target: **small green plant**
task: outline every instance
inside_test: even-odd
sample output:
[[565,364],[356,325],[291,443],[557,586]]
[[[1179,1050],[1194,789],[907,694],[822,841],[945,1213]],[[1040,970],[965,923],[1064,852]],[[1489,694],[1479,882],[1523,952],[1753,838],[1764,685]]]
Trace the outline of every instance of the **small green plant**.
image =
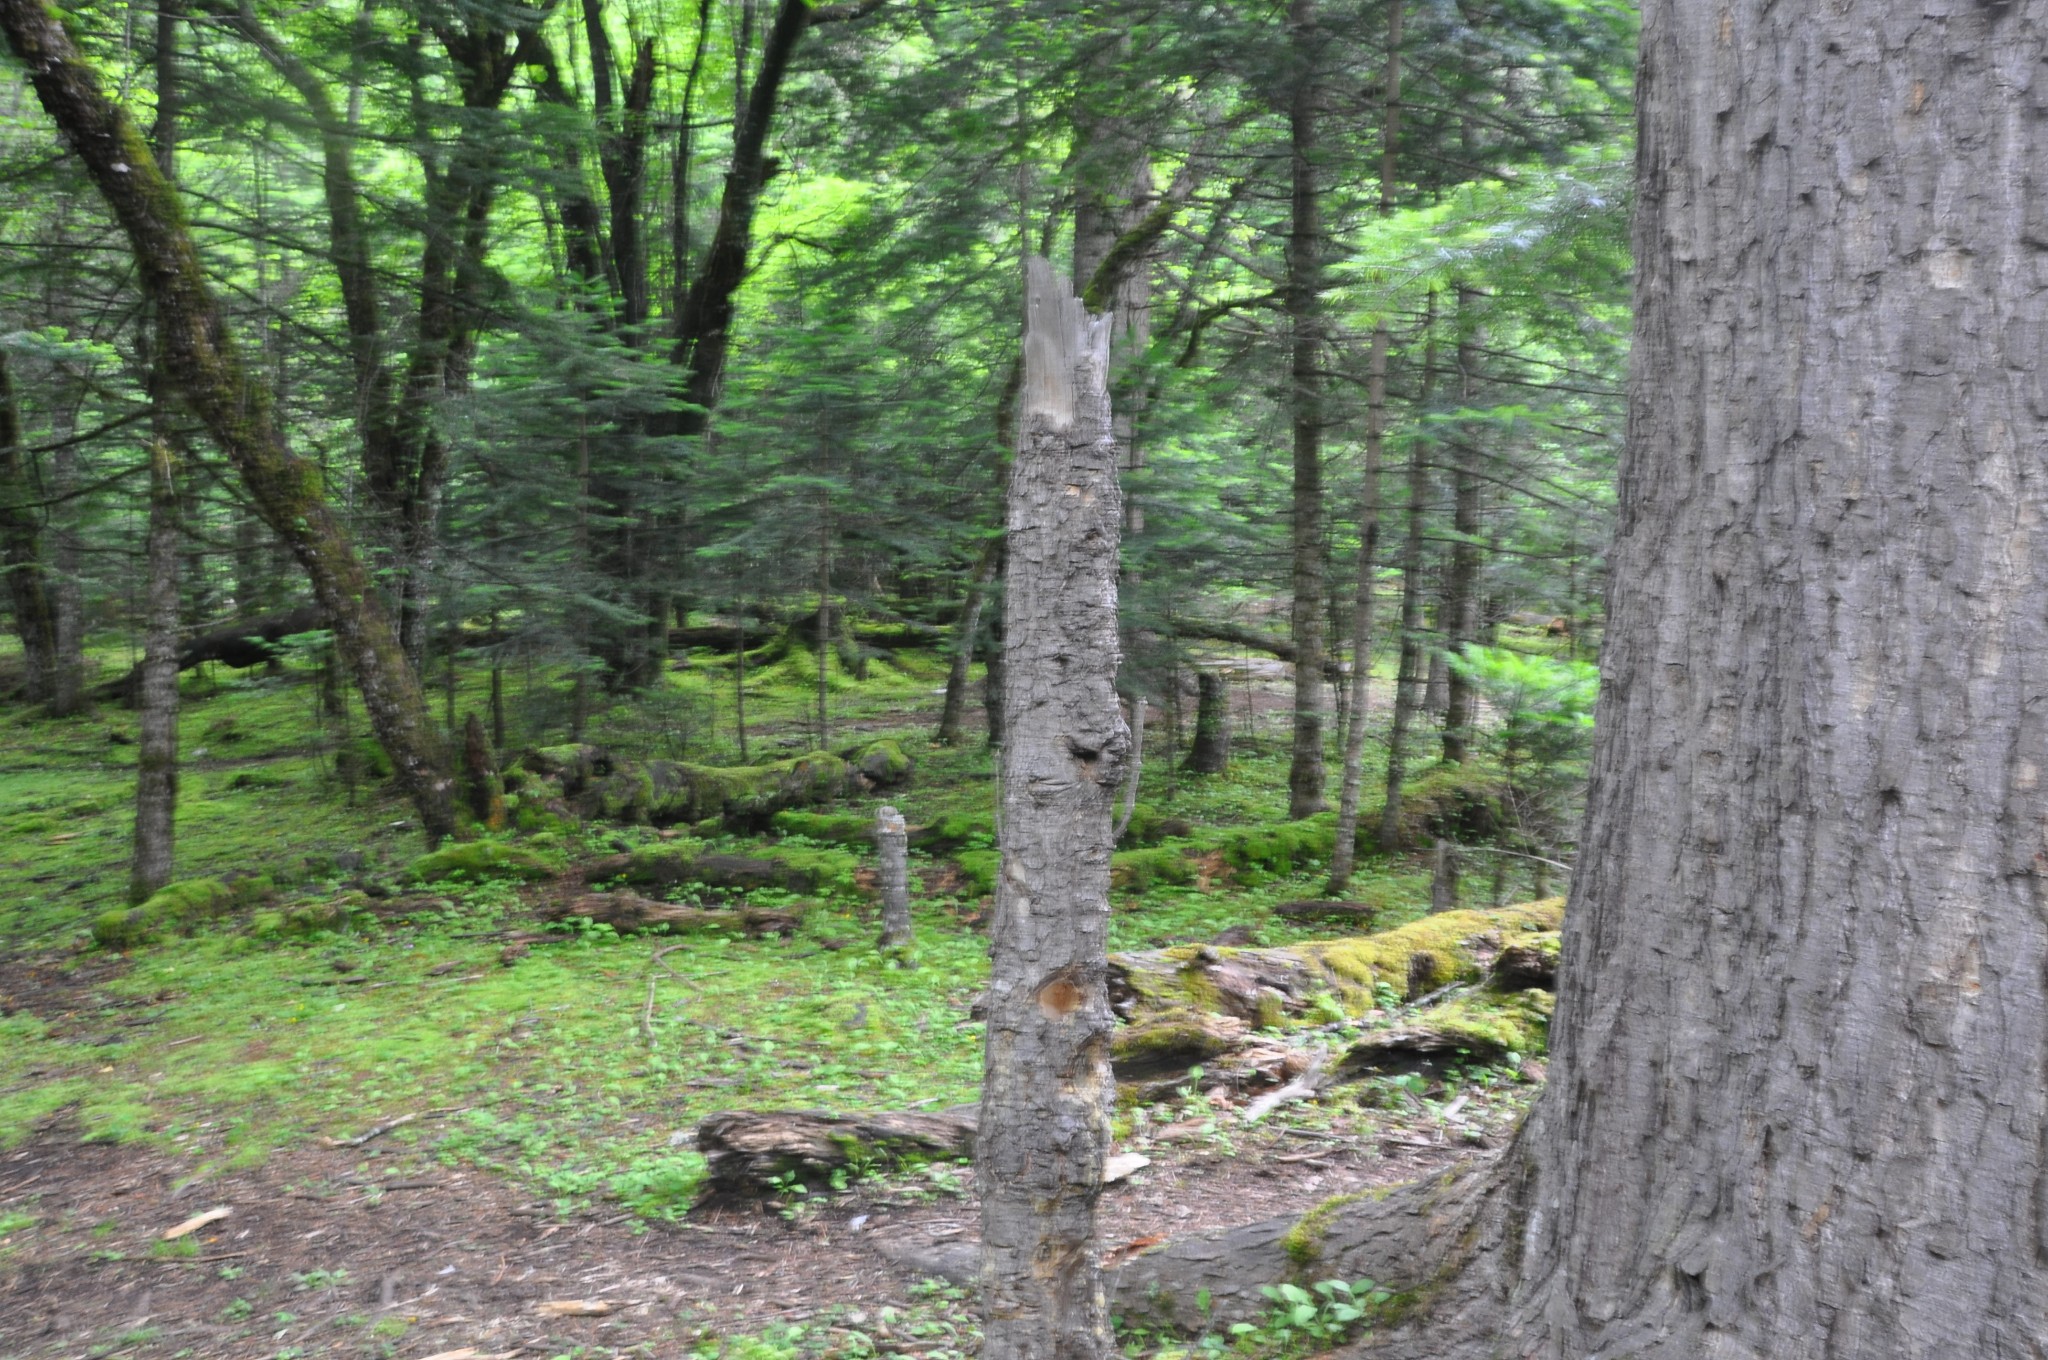
[[167,1241],[158,1241],[152,1244],[150,1254],[152,1258],[171,1260],[194,1258],[199,1255],[199,1244],[190,1237]]
[[220,1315],[223,1320],[229,1322],[239,1322],[247,1320],[254,1312],[253,1304],[245,1298],[237,1297],[222,1309]]
[[293,1274],[292,1278],[299,1291],[320,1291],[338,1287],[348,1282],[349,1272],[344,1268],[329,1270],[316,1268],[305,1272]]
[[34,1226],[38,1220],[32,1215],[24,1212],[14,1211],[0,1214],[0,1238]]

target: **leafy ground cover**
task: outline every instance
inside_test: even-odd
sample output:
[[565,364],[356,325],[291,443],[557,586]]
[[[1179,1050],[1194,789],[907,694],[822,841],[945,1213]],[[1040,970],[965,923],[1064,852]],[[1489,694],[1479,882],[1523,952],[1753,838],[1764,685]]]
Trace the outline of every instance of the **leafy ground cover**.
[[[986,854],[994,771],[977,741],[949,751],[926,742],[938,665],[913,655],[833,692],[840,732],[896,736],[918,764],[914,786],[887,796],[921,826],[955,818],[963,834],[914,860],[915,960],[881,958],[862,874],[829,882],[810,898],[756,890],[748,905],[802,908],[791,935],[630,936],[574,921],[542,929],[535,910],[582,883],[455,876],[423,887],[403,872],[420,851],[403,806],[348,766],[358,740],[319,710],[311,673],[186,678],[180,872],[251,884],[224,915],[123,953],[93,943],[92,919],[123,904],[133,716],[114,707],[65,723],[17,718],[0,729],[0,1339],[21,1355],[428,1355],[427,1332],[569,1354],[863,1355],[971,1350],[956,1301],[878,1265],[859,1239],[868,1224],[972,1223],[968,1167],[887,1168],[747,1213],[690,1211],[704,1173],[691,1133],[703,1115],[732,1108],[937,1109],[975,1099],[982,1035],[969,1011],[985,980],[984,903],[963,866]],[[1453,1064],[1451,1071],[1374,1078],[1248,1127],[1196,1071],[1177,1092],[1122,1109],[1119,1138],[1156,1162],[1112,1211],[1112,1240],[1128,1243],[1301,1206],[1497,1136],[1526,1089],[1509,1072]],[[1209,855],[1188,875],[1119,894],[1111,930],[1117,950],[1203,940],[1234,928],[1261,944],[1286,944],[1331,932],[1274,910],[1320,892],[1319,864],[1249,875]],[[1211,829],[1270,824],[1284,815],[1284,753],[1251,727],[1227,777],[1193,780],[1154,753],[1142,792],[1147,817]],[[626,749],[699,760],[734,758],[729,672],[703,658],[658,703],[588,734]],[[809,747],[814,659],[794,657],[749,679],[754,753]],[[1325,1344],[1348,1304],[1328,1290],[1308,1300],[1277,1299],[1273,1323],[1199,1338],[1198,1346],[1261,1352]],[[664,842],[650,827],[587,826],[524,837],[523,846],[571,865]],[[1429,875],[1398,861],[1370,866],[1353,892],[1393,925],[1426,911]],[[632,1296],[600,1320],[539,1326],[533,1306],[585,1286]],[[237,1216],[188,1239],[161,1241],[162,1229],[215,1201],[233,1201]],[[738,1271],[739,1241],[799,1273]],[[482,669],[459,680],[458,710],[484,702]],[[575,1270],[531,1264],[574,1243]],[[505,1264],[488,1286],[470,1278],[494,1250]],[[454,1263],[465,1293],[429,1272],[426,1260]],[[759,853],[761,840],[726,837],[708,849]],[[876,797],[820,811],[870,817]]]

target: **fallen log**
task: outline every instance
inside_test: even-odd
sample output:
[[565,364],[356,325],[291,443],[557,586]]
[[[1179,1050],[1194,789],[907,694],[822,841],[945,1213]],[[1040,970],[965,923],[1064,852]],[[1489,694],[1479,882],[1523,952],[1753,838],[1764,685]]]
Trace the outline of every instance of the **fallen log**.
[[1230,948],[1197,944],[1109,956],[1111,1008],[1128,1021],[1191,1009],[1232,1016],[1260,1027],[1302,1014],[1328,997],[1348,1015],[1363,1016],[1380,1007],[1385,988],[1405,996],[1417,971],[1437,978],[1433,986],[1482,981],[1488,968],[1507,946],[1558,928],[1562,912],[1561,898],[1506,908],[1441,913],[1391,931],[1277,948]]
[[507,789],[557,803],[578,817],[662,826],[718,819],[729,829],[753,831],[765,828],[776,813],[904,784],[914,767],[895,742],[883,740],[843,756],[823,751],[757,766],[721,767],[666,760],[630,761],[593,745],[571,745],[532,749],[505,775]]
[[816,1112],[779,1111],[714,1113],[699,1122],[695,1140],[708,1165],[703,1199],[750,1197],[787,1185],[790,1177],[813,1188],[829,1182],[833,1172],[859,1165],[968,1158],[972,1156],[978,1107],[964,1106],[937,1113],[891,1112],[838,1116]]
[[1487,983],[1494,990],[1506,992],[1535,988],[1555,992],[1560,948],[1559,936],[1546,934],[1527,941],[1508,945],[1489,967]]
[[[306,607],[227,624],[181,641],[177,650],[177,667],[180,673],[208,662],[217,662],[238,670],[277,662],[284,654],[283,642],[285,638],[328,628],[327,616],[315,606]],[[127,672],[94,688],[91,696],[103,702],[131,697],[141,670],[139,664]]]
[[1347,901],[1327,900],[1298,900],[1282,903],[1274,908],[1274,914],[1289,921],[1330,920],[1342,921],[1354,925],[1362,932],[1369,931],[1379,912],[1379,908],[1368,904]]
[[771,910],[748,907],[717,909],[670,904],[630,893],[586,893],[550,904],[541,911],[543,921],[587,920],[626,934],[662,929],[677,933],[711,930],[736,930],[751,936],[790,936],[801,924],[801,913],[786,909]]

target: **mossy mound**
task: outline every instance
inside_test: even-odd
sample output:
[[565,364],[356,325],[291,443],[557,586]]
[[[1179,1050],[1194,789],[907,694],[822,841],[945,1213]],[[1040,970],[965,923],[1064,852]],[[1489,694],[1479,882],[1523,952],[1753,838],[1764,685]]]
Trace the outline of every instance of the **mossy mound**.
[[[127,950],[153,941],[172,929],[188,933],[202,924],[225,916],[242,903],[235,889],[216,877],[174,881],[135,907],[107,911],[95,918],[90,928],[93,939],[104,949]],[[267,889],[268,879],[260,880]]]
[[1114,853],[1111,858],[1111,888],[1140,894],[1159,884],[1188,884],[1197,881],[1197,867],[1180,847],[1152,847]]
[[911,847],[936,855],[952,855],[964,851],[978,850],[992,852],[996,837],[993,815],[989,813],[957,813],[942,817],[927,825],[910,830],[909,841]]
[[1236,870],[1238,882],[1250,885],[1260,882],[1268,875],[1283,876],[1328,860],[1334,847],[1336,824],[1334,814],[1322,814],[1301,821],[1281,823],[1224,832],[1216,843],[1226,862]]
[[139,907],[106,911],[96,917],[90,928],[92,937],[99,946],[107,950],[123,951],[149,943],[161,936],[163,923],[160,917]]
[[1384,933],[1302,944],[1294,951],[1316,962],[1344,990],[1372,994],[1376,985],[1405,991],[1416,968],[1416,955],[1428,954],[1436,986],[1479,981],[1503,944],[1542,932],[1555,932],[1562,924],[1563,898],[1553,898],[1506,908],[1455,911],[1436,914]]
[[995,892],[997,875],[1000,865],[1000,853],[994,849],[960,850],[954,857],[961,875],[964,896],[988,896]]
[[560,871],[560,865],[555,859],[528,848],[493,840],[480,840],[449,845],[414,860],[405,871],[408,878],[420,883],[434,883],[456,878],[476,880],[505,879],[533,882],[551,878]]
[[823,843],[854,845],[865,845],[873,840],[874,818],[857,814],[833,814],[791,810],[775,813],[770,826],[778,835],[795,836]]
[[1393,845],[1381,846],[1379,832],[1384,812],[1384,802],[1360,814],[1358,848],[1369,853],[1388,853],[1425,846],[1440,837],[1464,844],[1484,844],[1496,840],[1512,822],[1506,811],[1509,790],[1504,774],[1483,760],[1441,764],[1404,784]]

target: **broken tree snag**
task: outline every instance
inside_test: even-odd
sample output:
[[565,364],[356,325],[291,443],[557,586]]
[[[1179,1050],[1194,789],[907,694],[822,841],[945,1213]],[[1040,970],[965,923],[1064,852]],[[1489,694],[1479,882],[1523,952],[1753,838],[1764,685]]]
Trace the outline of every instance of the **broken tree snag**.
[[904,817],[895,807],[885,806],[878,810],[875,834],[879,857],[878,885],[881,899],[882,927],[879,948],[886,952],[902,953],[909,949],[912,936],[909,901],[907,856],[908,832]]
[[1110,317],[1091,316],[1044,259],[1026,261],[1024,359],[1017,442],[1007,501],[1007,582],[1003,628],[1001,825],[977,1170],[982,1199],[984,1360],[1090,1360],[1110,1354],[1113,1345],[1098,1271],[1095,1214],[1111,1132],[1110,1034],[1113,1024],[1104,983],[1113,803],[1132,745],[1114,686],[1118,663],[1117,568],[1121,502],[1107,386]]
[[541,913],[542,919],[552,921],[588,920],[626,934],[661,929],[681,933],[704,930],[736,930],[752,936],[793,934],[801,923],[801,913],[793,910],[773,910],[744,907],[733,909],[711,909],[669,904],[626,892],[584,894],[548,905]]
[[791,1175],[813,1187],[826,1182],[832,1172],[856,1162],[963,1159],[973,1154],[977,1119],[973,1106],[934,1113],[888,1112],[840,1116],[811,1112],[721,1112],[708,1116],[697,1126],[697,1146],[708,1164],[704,1200],[752,1197],[771,1191]]
[[463,774],[463,792],[470,811],[487,831],[503,830],[507,815],[503,783],[494,753],[486,737],[482,723],[477,714],[472,712],[467,715],[464,733]]

